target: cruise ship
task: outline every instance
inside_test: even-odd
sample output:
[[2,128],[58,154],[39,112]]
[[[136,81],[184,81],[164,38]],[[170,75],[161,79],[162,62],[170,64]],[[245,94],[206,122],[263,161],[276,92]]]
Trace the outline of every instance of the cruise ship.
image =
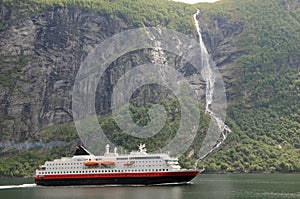
[[82,146],[78,146],[73,157],[63,157],[60,159],[56,159],[53,161],[47,161],[36,170],[35,179],[36,185],[49,186],[87,185],[142,185],[180,183],[186,183],[190,181],[200,173],[200,170],[190,170],[182,169],[179,164],[177,158],[171,157],[166,153],[147,153],[147,151],[144,144],[139,144],[139,151],[133,151],[129,154],[118,154],[116,147],[111,153],[110,150],[110,146],[106,144],[106,151],[103,156],[95,156],[84,147]]

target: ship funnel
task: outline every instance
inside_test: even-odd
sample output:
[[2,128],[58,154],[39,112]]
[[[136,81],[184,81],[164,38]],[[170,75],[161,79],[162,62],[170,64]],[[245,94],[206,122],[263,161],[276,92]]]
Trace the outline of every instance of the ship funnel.
[[110,147],[108,143],[106,146],[106,151],[107,155],[109,153],[109,149]]

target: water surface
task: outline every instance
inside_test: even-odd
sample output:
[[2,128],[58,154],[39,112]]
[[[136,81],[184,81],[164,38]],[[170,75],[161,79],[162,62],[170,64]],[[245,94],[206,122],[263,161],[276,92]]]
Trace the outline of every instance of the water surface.
[[89,186],[57,187],[45,187],[37,186],[33,183],[33,179],[14,179],[0,178],[0,194],[1,198],[18,199],[22,198],[31,199],[84,199],[98,198],[101,199],[181,199],[221,199],[225,198],[248,199],[293,199],[295,198],[300,199],[300,174],[226,174],[222,175],[212,174],[203,174],[194,179],[193,184],[181,185],[147,186]]

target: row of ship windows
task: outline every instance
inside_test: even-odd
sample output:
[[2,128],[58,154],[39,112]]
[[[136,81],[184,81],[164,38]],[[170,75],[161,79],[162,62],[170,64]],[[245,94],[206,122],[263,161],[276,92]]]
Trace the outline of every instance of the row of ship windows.
[[84,167],[80,166],[78,167],[58,167],[48,168],[46,169],[54,170],[67,169],[81,169]]
[[[84,167],[80,166],[76,166],[78,167],[59,167],[47,168],[47,170],[54,170],[69,169],[81,169]],[[132,165],[129,167],[161,167],[166,165]]]
[[139,169],[135,170],[98,170],[82,171],[65,171],[49,172],[40,172],[40,175],[49,174],[67,174],[71,173],[69,174],[82,173],[107,173],[116,172],[114,173],[123,172],[149,172],[153,171],[151,172],[158,171],[156,172],[161,171],[168,171],[168,169]]
[[160,159],[160,157],[158,156],[154,156],[150,157],[129,157],[129,159]]
[[[135,161],[135,163],[150,163],[159,162],[163,162],[161,160],[157,160],[155,161]],[[120,163],[124,163],[127,161],[123,161]]]
[[50,166],[64,165],[80,165],[83,163],[81,162],[79,163],[48,163],[45,165]]
[[[73,165],[81,165],[84,163],[82,162],[78,163],[49,163],[45,165],[50,166],[58,166]],[[149,163],[158,162],[162,162],[159,160],[155,161],[135,161],[135,163]],[[124,163],[127,161],[122,162]]]
[[119,158],[115,158],[118,160],[125,160],[140,159],[160,159],[160,157],[158,156],[153,156],[149,157],[131,157],[127,158],[129,157],[121,158],[123,157]]

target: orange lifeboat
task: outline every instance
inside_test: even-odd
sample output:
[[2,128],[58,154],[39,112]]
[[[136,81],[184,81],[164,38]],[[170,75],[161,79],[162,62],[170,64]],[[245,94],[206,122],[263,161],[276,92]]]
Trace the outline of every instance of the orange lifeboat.
[[101,163],[101,165],[106,166],[110,166],[115,165],[115,161],[111,160],[103,160]]
[[85,165],[88,166],[98,166],[100,163],[98,161],[94,160],[87,160],[86,162],[85,160]]
[[134,164],[136,162],[134,161],[129,161],[125,163],[124,162],[124,166],[130,166]]

